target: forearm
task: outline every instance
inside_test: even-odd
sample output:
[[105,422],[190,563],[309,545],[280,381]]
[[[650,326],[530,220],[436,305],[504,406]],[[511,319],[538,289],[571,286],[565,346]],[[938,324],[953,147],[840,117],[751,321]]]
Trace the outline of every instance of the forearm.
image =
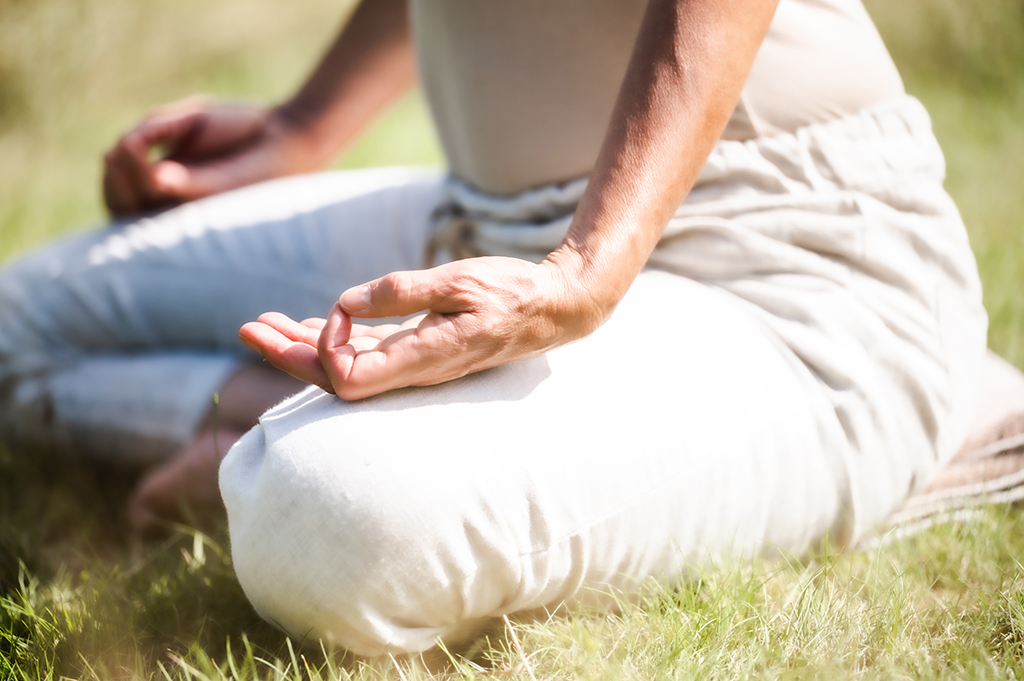
[[[424,270],[395,272],[345,291],[324,320],[297,323],[281,315],[264,315],[241,329],[241,338],[277,367],[348,400],[360,399],[399,387],[432,385],[495,366],[535,356],[589,334],[611,313],[651,253],[668,221],[694,181],[734,107],[751,64],[772,17],[776,0],[652,0],[600,155],[565,241],[540,266],[518,258],[470,258]],[[353,322],[353,318],[400,317],[427,311],[378,336]]]
[[299,132],[308,161],[315,167],[326,163],[349,143],[388,105],[413,86],[416,80],[415,63],[411,42],[406,0],[364,0],[359,5],[335,41],[306,81],[294,96],[275,110],[284,123]]
[[569,271],[585,302],[581,323],[594,328],[610,314],[654,249],[669,219],[692,185],[732,113],[752,63],[774,13],[777,0],[651,0],[597,163],[563,245],[550,259]]

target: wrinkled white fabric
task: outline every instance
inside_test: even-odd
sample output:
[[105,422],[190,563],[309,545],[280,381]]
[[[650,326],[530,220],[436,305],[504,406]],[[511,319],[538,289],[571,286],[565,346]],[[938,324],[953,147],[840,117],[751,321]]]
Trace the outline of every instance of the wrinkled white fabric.
[[[830,532],[836,541],[855,542],[875,527],[956,450],[970,418],[987,326],[975,266],[958,213],[942,187],[944,165],[926,114],[917,101],[906,97],[846,118],[772,137],[718,144],[693,191],[669,224],[664,240],[611,319],[591,337],[547,354],[431,388],[405,389],[349,404],[312,387],[271,410],[231,451],[221,467],[221,487],[229,518],[235,566],[243,588],[261,614],[299,637],[325,637],[362,654],[421,650],[500,614],[567,603],[603,603],[651,577],[674,580],[705,560],[775,549],[800,552]],[[582,181],[501,200],[452,183],[438,244],[538,259],[559,243]],[[393,186],[374,209],[384,216],[403,190]]]

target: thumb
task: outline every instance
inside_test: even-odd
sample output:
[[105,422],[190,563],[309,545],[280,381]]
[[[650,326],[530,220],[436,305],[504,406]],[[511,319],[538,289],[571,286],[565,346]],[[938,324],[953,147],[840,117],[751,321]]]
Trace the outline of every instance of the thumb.
[[162,192],[186,200],[194,200],[240,187],[251,183],[256,180],[245,177],[233,163],[225,162],[194,164],[186,164],[171,160],[162,160],[153,165],[152,176],[155,187]]
[[338,348],[348,345],[352,331],[352,318],[341,309],[339,305],[335,304],[330,311],[318,335],[317,347],[321,362],[325,360],[330,353]]
[[152,166],[151,175],[155,188],[164,193],[182,197],[192,198],[192,194],[196,192],[195,184],[186,167],[179,163],[171,161],[159,161]]
[[443,313],[461,312],[464,307],[454,296],[454,287],[445,266],[425,270],[394,272],[378,279],[346,290],[339,298],[339,305],[346,312],[355,317],[372,318],[405,316],[426,310]]

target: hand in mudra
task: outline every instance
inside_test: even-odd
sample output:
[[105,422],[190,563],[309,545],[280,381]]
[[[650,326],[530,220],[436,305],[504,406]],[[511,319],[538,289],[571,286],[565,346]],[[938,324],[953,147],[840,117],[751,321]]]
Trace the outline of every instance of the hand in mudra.
[[[266,313],[241,328],[239,337],[277,368],[347,400],[361,399],[400,387],[431,385],[458,378],[473,372],[533,356],[586,335],[602,321],[580,281],[566,276],[557,256],[538,264],[512,258],[473,258],[422,271],[397,272],[344,292],[325,319],[310,319],[298,323],[279,313]],[[400,325],[369,326],[353,323],[353,317],[376,318],[408,315],[425,311]]]
[[[216,103],[201,97],[192,97],[154,110],[132,129],[125,133],[104,156],[103,193],[108,210],[114,217],[129,216],[164,208],[268,179],[311,169],[316,164],[306,149],[300,131],[289,125],[278,110],[256,105]],[[154,151],[162,152],[162,158],[150,158]]]

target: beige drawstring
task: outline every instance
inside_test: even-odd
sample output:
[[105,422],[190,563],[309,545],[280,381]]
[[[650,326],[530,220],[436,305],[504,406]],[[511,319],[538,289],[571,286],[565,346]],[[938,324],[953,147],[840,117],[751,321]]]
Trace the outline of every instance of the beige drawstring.
[[[439,253],[444,250],[453,260],[500,254],[538,261],[556,247],[565,234],[551,234],[550,226],[571,217],[587,185],[587,177],[581,177],[570,181],[533,188],[513,197],[497,197],[484,194],[475,188],[454,178],[449,178],[446,199],[431,215],[433,226],[432,235],[424,251],[424,267],[435,267]],[[502,233],[510,230],[518,235],[513,238],[505,238]],[[554,230],[564,232],[568,222]],[[539,236],[539,240],[532,237],[522,238],[523,234]]]
[[483,256],[484,254],[477,244],[477,226],[474,220],[466,215],[461,207],[453,203],[446,203],[436,209],[431,216],[434,223],[433,235],[427,245],[424,256],[424,268],[435,267],[438,253],[446,250],[454,260]]

